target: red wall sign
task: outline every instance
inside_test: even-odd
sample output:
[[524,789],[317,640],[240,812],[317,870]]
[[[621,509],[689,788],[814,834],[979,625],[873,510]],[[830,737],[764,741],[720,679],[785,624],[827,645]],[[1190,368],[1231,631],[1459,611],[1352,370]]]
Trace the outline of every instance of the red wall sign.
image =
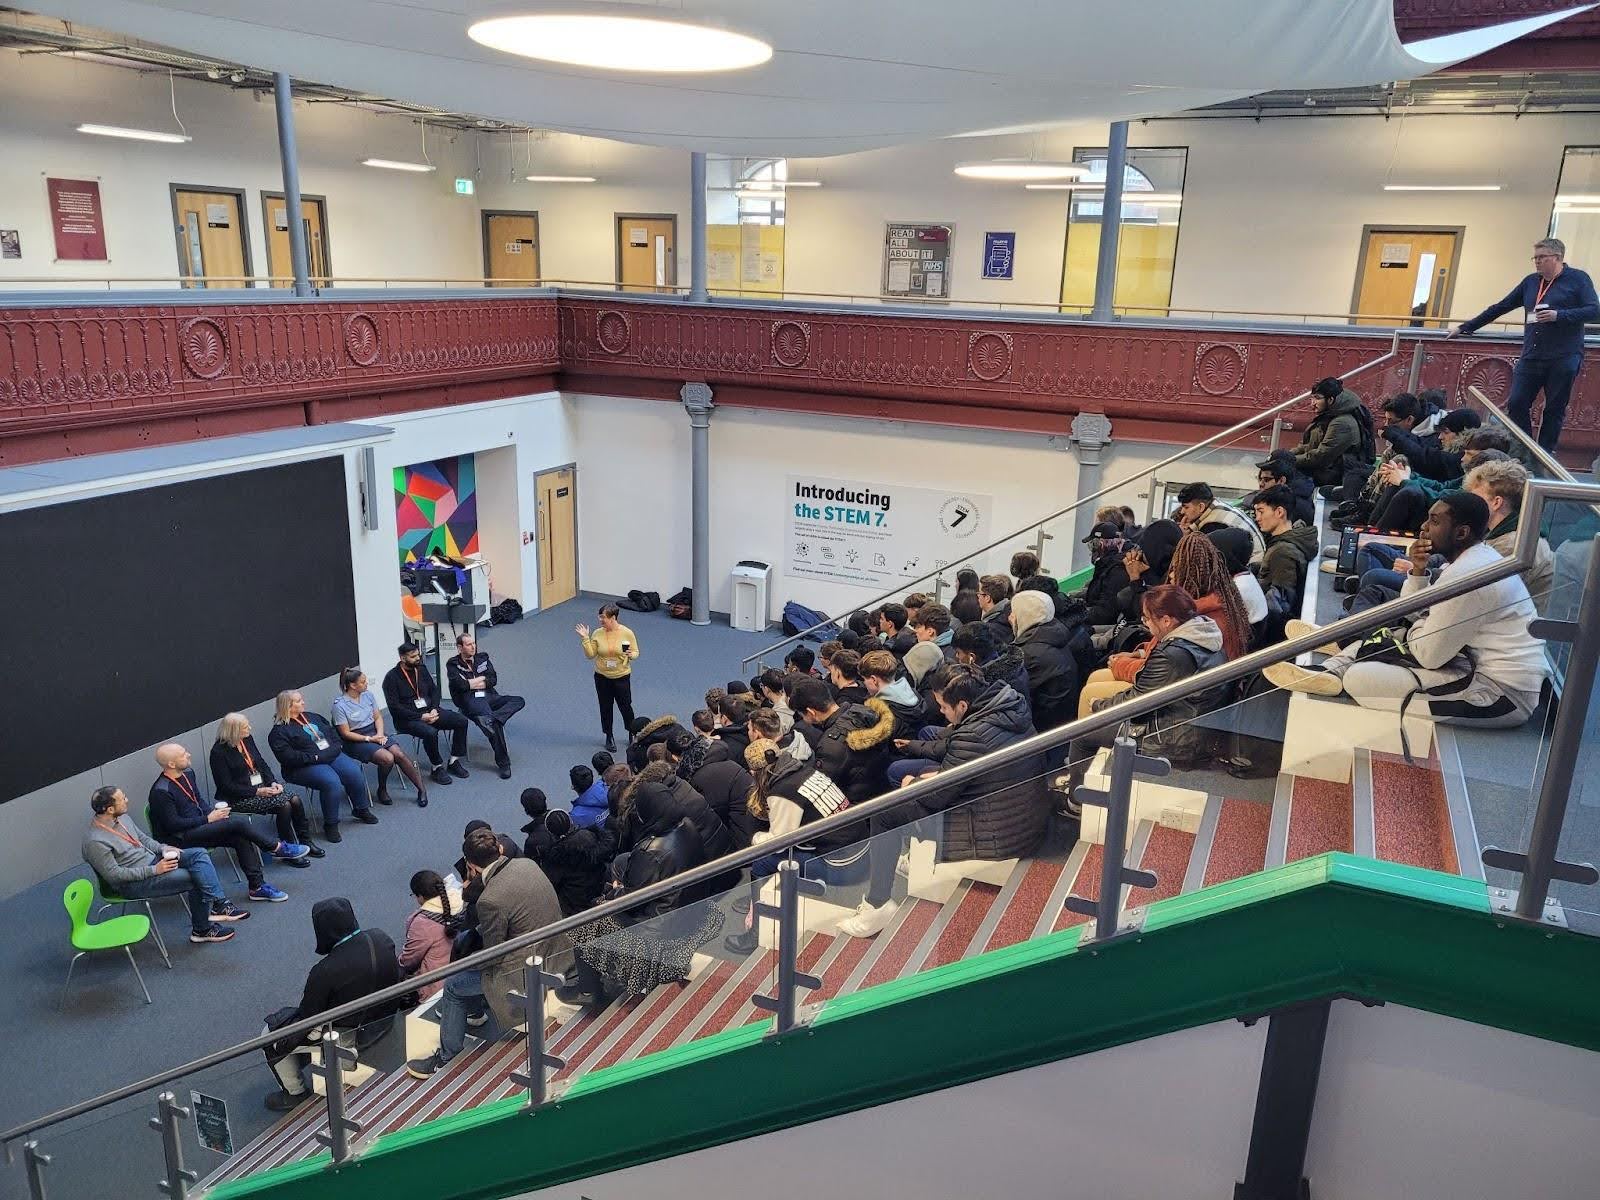
[[99,185],[98,181],[47,178],[46,183],[57,260],[107,260],[107,248]]

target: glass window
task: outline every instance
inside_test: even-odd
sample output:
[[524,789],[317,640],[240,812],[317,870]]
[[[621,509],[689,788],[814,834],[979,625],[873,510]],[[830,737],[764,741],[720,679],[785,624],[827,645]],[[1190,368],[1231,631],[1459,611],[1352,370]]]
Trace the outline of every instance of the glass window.
[[707,156],[707,275],[709,290],[722,295],[774,295],[783,292],[784,264],[785,187],[789,176],[785,158],[750,158]]
[[1600,146],[1565,148],[1549,229],[1551,234],[1566,244],[1566,261],[1591,271],[1600,260]]
[[[1119,234],[1117,283],[1113,306],[1136,316],[1165,315],[1170,303],[1188,149],[1180,148],[1132,148],[1128,150]],[[1088,173],[1070,193],[1061,298],[1063,308],[1088,308],[1093,301],[1106,170],[1106,148],[1080,148],[1074,151],[1073,161],[1087,165]]]

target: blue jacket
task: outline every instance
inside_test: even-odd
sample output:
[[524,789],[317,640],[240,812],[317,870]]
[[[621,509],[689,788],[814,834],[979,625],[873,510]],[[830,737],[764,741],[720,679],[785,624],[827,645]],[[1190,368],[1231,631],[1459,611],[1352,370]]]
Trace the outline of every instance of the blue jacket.
[[[1584,323],[1600,320],[1600,301],[1593,282],[1587,272],[1566,265],[1545,290],[1543,302],[1557,311],[1557,320],[1525,325],[1522,357],[1530,359],[1556,359],[1583,352]],[[1518,307],[1531,316],[1543,279],[1536,273],[1531,273],[1505,297],[1462,325],[1462,332],[1469,333]]]
[[596,780],[586,791],[575,797],[572,803],[570,813],[574,826],[580,828],[586,828],[602,824],[609,814],[608,797],[608,789],[600,780]]

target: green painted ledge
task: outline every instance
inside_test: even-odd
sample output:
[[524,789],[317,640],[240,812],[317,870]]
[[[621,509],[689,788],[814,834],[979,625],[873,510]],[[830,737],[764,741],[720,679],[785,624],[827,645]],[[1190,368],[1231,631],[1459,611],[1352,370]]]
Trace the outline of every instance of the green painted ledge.
[[1388,1001],[1592,1050],[1600,1050],[1593,998],[1600,990],[1600,939],[1494,918],[1482,882],[1332,853],[1151,905],[1142,932],[1103,946],[1082,946],[1076,928],[831,1000],[810,1026],[774,1041],[766,1021],[583,1076],[558,1103],[530,1114],[513,1098],[383,1137],[336,1171],[326,1155],[224,1185],[211,1192],[212,1199],[326,1200],[415,1194],[417,1180],[427,1180],[430,1197],[487,1200],[575,1180],[1154,1036],[1332,995]]

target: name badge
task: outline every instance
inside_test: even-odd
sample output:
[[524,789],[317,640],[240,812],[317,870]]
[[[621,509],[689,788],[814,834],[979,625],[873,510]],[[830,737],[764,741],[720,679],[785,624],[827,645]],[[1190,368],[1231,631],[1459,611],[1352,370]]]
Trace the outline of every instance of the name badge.
[[426,700],[420,697],[414,698],[414,705],[417,710],[426,710],[428,706]]
[[253,772],[249,777],[249,783],[253,786],[258,787],[262,785],[263,776],[258,772]]
[[315,737],[314,742],[317,749],[324,750],[328,748],[329,742],[324,738],[319,735]]
[[475,690],[473,694],[475,698],[486,698],[486,690]]

